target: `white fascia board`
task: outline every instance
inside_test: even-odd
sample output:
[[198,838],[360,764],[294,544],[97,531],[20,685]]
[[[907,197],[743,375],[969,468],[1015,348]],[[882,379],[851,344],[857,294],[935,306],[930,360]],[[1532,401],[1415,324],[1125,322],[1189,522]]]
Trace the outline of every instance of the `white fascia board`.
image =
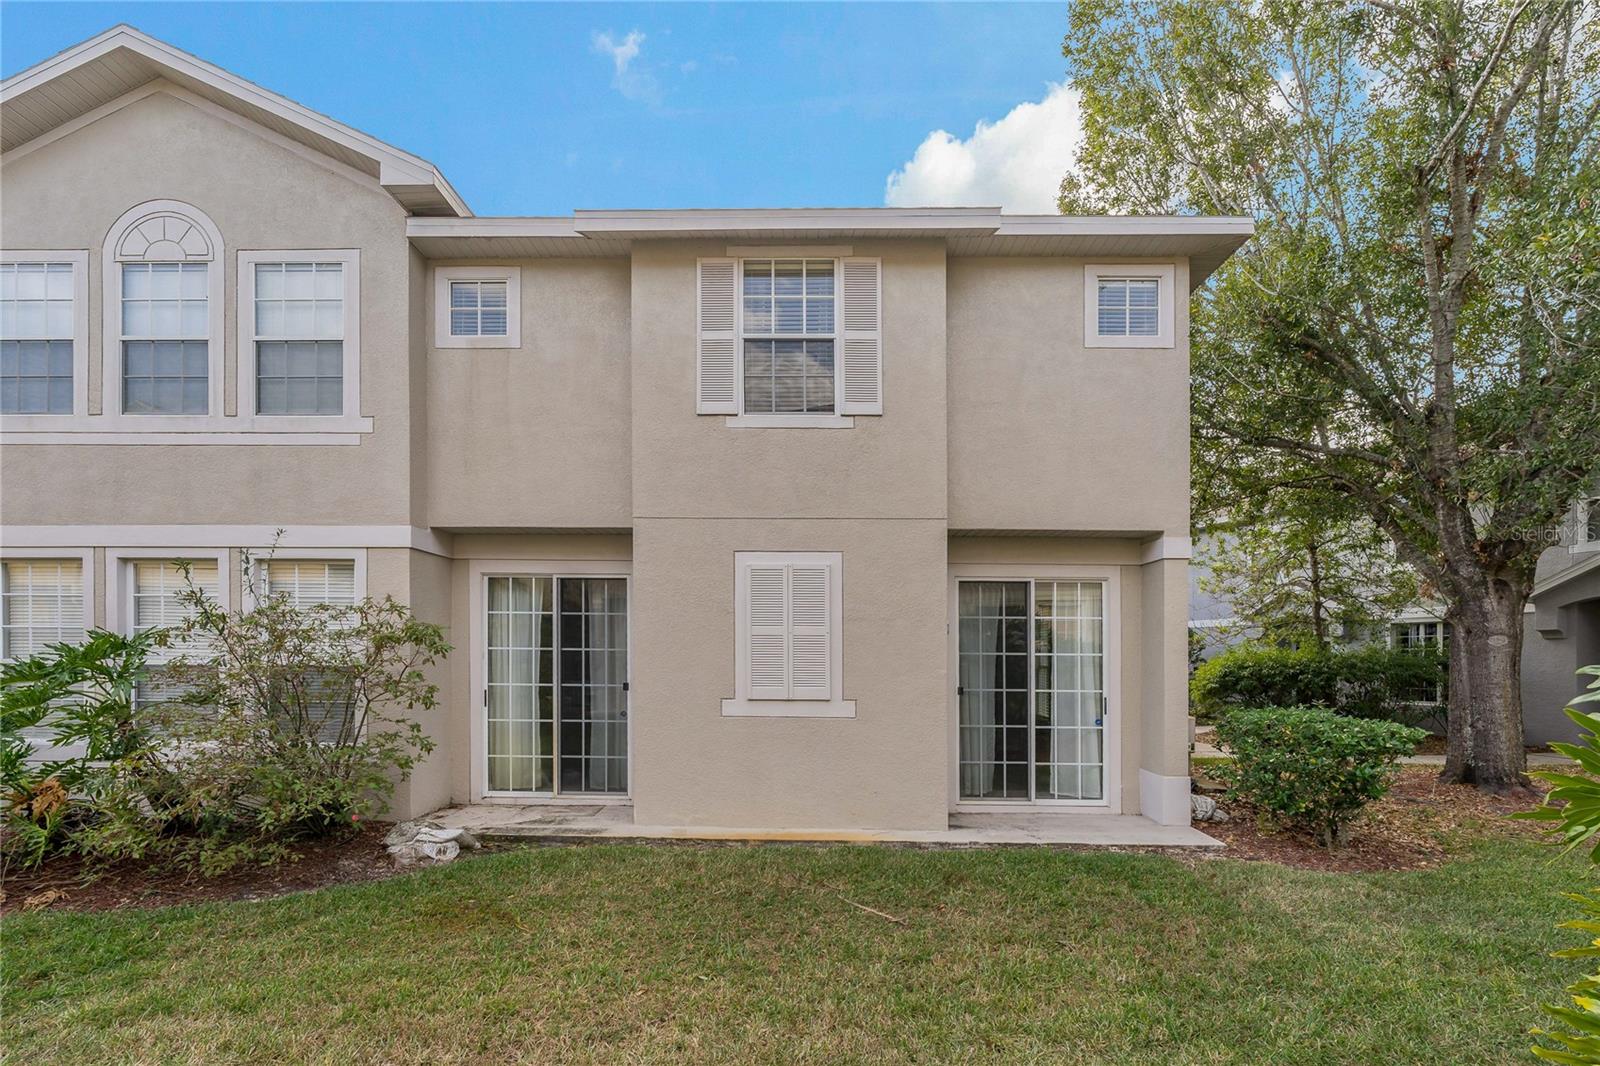
[[574,212],[575,229],[578,233],[612,236],[628,234],[669,236],[679,232],[793,231],[798,232],[907,231],[935,230],[943,232],[958,231],[979,235],[994,233],[1002,223],[999,208],[979,207],[952,207],[948,208],[826,208],[643,210],[581,210]]
[[462,216],[471,216],[471,209],[432,163],[319,113],[150,36],[127,24],[120,24],[0,82],[0,104],[76,70],[122,47],[171,72],[200,82],[370,158],[379,165],[381,184],[432,184],[450,209]]
[[570,217],[468,217],[460,218],[413,216],[406,220],[407,238],[450,237],[570,238],[587,239],[575,229],[574,220]]
[[1254,220],[1246,216],[1089,216],[1003,215],[996,236],[1195,236],[1250,237],[1255,231]]

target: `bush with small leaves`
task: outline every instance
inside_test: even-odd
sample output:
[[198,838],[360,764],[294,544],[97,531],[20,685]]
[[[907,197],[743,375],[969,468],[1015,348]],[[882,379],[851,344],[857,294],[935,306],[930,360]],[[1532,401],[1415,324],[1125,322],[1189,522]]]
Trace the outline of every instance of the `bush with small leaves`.
[[1218,722],[1218,745],[1233,755],[1232,761],[1219,764],[1213,772],[1227,785],[1229,797],[1291,827],[1314,832],[1329,849],[1344,844],[1350,824],[1366,805],[1383,796],[1390,786],[1399,759],[1414,752],[1426,732],[1399,723],[1341,716],[1313,706],[1229,710]]

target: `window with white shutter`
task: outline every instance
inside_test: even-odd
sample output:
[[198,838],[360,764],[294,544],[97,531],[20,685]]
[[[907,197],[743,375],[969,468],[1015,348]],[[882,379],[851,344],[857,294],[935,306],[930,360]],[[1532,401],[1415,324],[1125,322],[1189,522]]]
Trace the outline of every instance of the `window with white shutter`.
[[821,258],[797,255],[793,258],[703,258],[697,264],[696,335],[696,413],[738,416],[732,425],[783,427],[849,426],[846,416],[882,414],[881,262],[872,257]]
[[854,717],[854,703],[842,699],[841,657],[842,559],[840,553],[785,553],[741,552],[736,554],[736,699],[723,701],[724,715]]

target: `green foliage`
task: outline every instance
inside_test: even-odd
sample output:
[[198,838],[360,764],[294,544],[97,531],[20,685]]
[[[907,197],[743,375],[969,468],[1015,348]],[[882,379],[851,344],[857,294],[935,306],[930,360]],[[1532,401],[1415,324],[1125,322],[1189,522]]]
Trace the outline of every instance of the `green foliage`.
[[1251,806],[1292,827],[1314,832],[1329,849],[1343,843],[1351,821],[1367,804],[1381,797],[1389,788],[1398,759],[1413,752],[1426,733],[1399,723],[1339,716],[1322,709],[1306,707],[1271,707],[1231,710],[1222,716],[1216,732],[1219,744],[1234,756],[1231,762],[1217,765],[1214,772],[1228,787],[1228,797]]
[[1234,707],[1313,706],[1331,709],[1342,715],[1418,724],[1442,713],[1443,705],[1423,702],[1418,697],[1434,689],[1441,697],[1446,694],[1447,658],[1437,651],[1369,646],[1320,652],[1313,648],[1286,649],[1250,643],[1227,651],[1198,667],[1191,681],[1191,699],[1197,715],[1209,718]]
[[[1582,667],[1577,673],[1595,678],[1586,692],[1573,700],[1565,712],[1583,730],[1577,743],[1555,743],[1550,746],[1578,763],[1576,772],[1533,770],[1529,775],[1553,786],[1541,806],[1531,811],[1517,813],[1512,817],[1546,822],[1548,831],[1562,840],[1566,852],[1587,845],[1600,833],[1600,715],[1572,709],[1579,703],[1600,702],[1600,664]],[[1592,1064],[1600,1062],[1600,971],[1584,976],[1566,987],[1572,1006],[1546,1006],[1545,1011],[1564,1027],[1559,1029],[1534,1031],[1561,1046],[1535,1045],[1532,1053],[1549,1061],[1570,1064]],[[1559,927],[1600,934],[1600,889],[1586,894],[1567,894],[1567,898],[1580,905],[1586,917],[1563,923]],[[1596,936],[1588,945],[1553,953],[1560,958],[1600,958],[1600,936]],[[1591,863],[1600,863],[1600,843],[1589,852]]]
[[[191,618],[179,627],[127,637],[94,630],[81,645],[56,644],[40,655],[5,665],[0,690],[0,784],[4,797],[4,849],[7,860],[34,866],[55,852],[73,852],[97,863],[140,859],[168,862],[212,874],[243,861],[272,861],[285,855],[287,841],[339,832],[383,808],[394,787],[434,745],[409,714],[436,706],[437,690],[426,670],[449,651],[440,627],[419,621],[391,598],[345,606],[297,606],[285,597],[255,593],[250,612],[224,612],[191,582],[181,595]],[[77,745],[83,754],[42,764],[29,761],[32,746],[21,730],[42,728],[53,745]],[[146,682],[145,700],[136,705],[135,691]]]
[[[148,777],[155,768],[156,723],[151,715],[142,719],[132,710],[135,685],[144,676],[146,656],[166,639],[164,634],[152,630],[130,637],[102,630],[91,630],[81,644],[53,644],[42,653],[0,667],[0,800],[6,805],[3,819],[5,856],[24,865],[35,865],[78,833],[87,831],[96,805],[123,779]],[[24,730],[46,731],[52,746],[79,745],[84,753],[71,758],[31,762],[33,746]]]
[[1461,627],[1475,707],[1451,718],[1453,729],[1473,731],[1461,770],[1492,786],[1520,779],[1518,647],[1487,643],[1518,628],[1539,555],[1600,466],[1600,255],[1600,22],[1589,3],[1513,0],[1327,0],[1074,0],[1064,45],[1073,87],[1080,91],[1084,140],[1062,189],[1062,211],[1252,215],[1256,233],[1191,300],[1194,511],[1199,525],[1272,521],[1286,495],[1317,498],[1319,512],[1361,511],[1453,616],[1495,621]]
[[1347,497],[1338,498],[1339,510],[1330,512],[1326,498],[1314,494],[1281,492],[1272,499],[1270,513],[1252,517],[1251,522],[1222,525],[1202,550],[1200,588],[1227,599],[1242,631],[1257,633],[1266,644],[1330,648],[1340,631],[1356,631],[1389,618],[1418,597],[1416,572],[1397,562],[1381,533],[1366,516],[1351,512]]

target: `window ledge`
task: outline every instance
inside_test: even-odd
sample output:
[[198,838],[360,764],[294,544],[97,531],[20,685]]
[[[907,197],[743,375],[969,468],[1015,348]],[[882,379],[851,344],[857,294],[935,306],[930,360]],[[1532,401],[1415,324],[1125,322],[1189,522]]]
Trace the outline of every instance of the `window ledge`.
[[1600,541],[1585,541],[1570,546],[1569,552],[1574,555],[1600,552]]
[[836,429],[853,428],[855,417],[835,415],[779,414],[746,414],[726,417],[725,424],[735,428],[789,428]]
[[726,699],[721,702],[721,714],[725,717],[793,717],[816,718],[856,718],[856,700],[764,700]]
[[358,445],[363,435],[373,432],[373,418],[357,416],[258,416],[254,417],[138,415],[9,415],[0,417],[0,443],[19,445],[286,445]]

